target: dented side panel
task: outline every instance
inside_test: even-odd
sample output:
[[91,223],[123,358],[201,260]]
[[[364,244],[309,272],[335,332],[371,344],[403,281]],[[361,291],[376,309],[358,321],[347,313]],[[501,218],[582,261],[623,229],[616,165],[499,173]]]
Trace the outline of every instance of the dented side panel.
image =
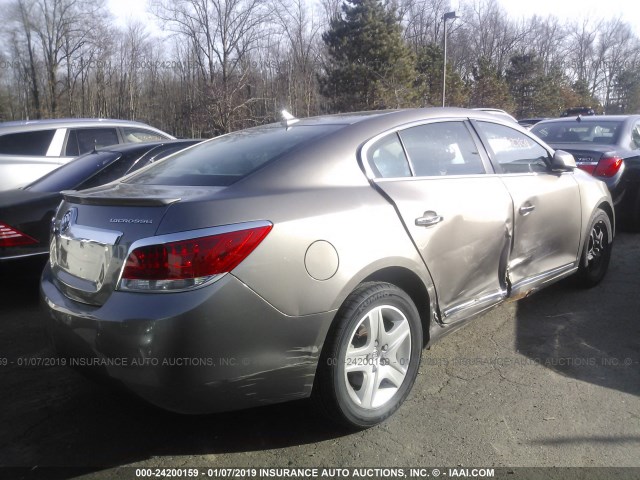
[[515,296],[522,288],[531,289],[540,281],[546,280],[546,273],[553,275],[563,269],[570,270],[575,268],[579,253],[579,242],[582,226],[580,189],[571,172],[559,174],[520,174],[500,175],[501,180],[508,189],[513,199],[514,232],[513,243],[508,266],[510,282]]
[[[454,320],[463,314],[468,316],[474,310],[497,302],[506,296],[506,256],[510,247],[513,209],[509,193],[498,177],[489,175],[412,179],[375,182],[393,200],[404,222],[434,281],[442,320],[446,323]],[[442,221],[432,226],[417,226],[415,220],[423,216],[432,211],[442,217]]]

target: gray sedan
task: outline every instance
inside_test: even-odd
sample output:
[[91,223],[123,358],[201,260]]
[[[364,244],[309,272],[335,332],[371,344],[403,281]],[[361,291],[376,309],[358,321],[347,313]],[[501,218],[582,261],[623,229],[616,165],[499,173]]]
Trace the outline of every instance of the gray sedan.
[[508,299],[517,299],[574,273],[583,286],[596,286],[607,272],[614,232],[614,212],[606,185],[576,168],[572,155],[553,150],[518,126],[487,113],[460,109],[417,109],[294,119],[225,135],[193,147],[106,186],[78,192],[68,190],[53,222],[49,265],[43,271],[41,287],[51,339],[68,364],[115,379],[141,397],[163,408],[188,414],[240,409],[312,396],[331,419],[356,428],[370,427],[389,417],[408,396],[417,375],[422,349],[474,317]]

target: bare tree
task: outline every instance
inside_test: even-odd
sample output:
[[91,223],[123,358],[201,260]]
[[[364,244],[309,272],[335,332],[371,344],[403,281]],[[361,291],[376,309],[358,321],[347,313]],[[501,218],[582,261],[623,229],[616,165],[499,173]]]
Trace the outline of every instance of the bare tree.
[[228,132],[237,126],[238,114],[251,103],[253,99],[244,97],[249,73],[244,67],[244,61],[257,45],[262,26],[269,16],[265,0],[157,0],[152,3],[153,12],[171,31],[188,39],[196,53],[196,58],[205,84],[204,99],[215,119],[215,128],[221,132]]

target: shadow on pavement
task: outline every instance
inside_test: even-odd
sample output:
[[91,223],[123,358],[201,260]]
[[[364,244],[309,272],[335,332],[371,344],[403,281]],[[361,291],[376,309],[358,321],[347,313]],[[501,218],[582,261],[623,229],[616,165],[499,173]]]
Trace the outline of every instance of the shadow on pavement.
[[[640,396],[640,273],[638,269],[640,262],[640,236],[628,234],[619,234],[616,239],[609,272],[602,283],[595,288],[584,290],[575,286],[570,278],[518,302],[516,347],[521,354],[565,376],[582,381]],[[615,255],[623,244],[627,256]]]
[[[184,416],[156,409],[117,389],[93,383],[69,368],[55,365],[25,366],[24,358],[51,359],[56,357],[49,348],[42,324],[38,300],[38,279],[42,264],[24,265],[3,269],[0,284],[2,307],[0,311],[0,360],[7,357],[9,364],[0,366],[0,384],[3,392],[0,398],[0,466],[63,466],[90,467],[89,471],[138,462],[156,456],[179,455],[210,455],[223,453],[271,449],[316,442],[340,436],[346,433],[323,420],[311,407],[309,401],[300,401],[237,412],[202,416]],[[55,474],[47,470],[45,477]],[[27,478],[38,474],[34,470]]]

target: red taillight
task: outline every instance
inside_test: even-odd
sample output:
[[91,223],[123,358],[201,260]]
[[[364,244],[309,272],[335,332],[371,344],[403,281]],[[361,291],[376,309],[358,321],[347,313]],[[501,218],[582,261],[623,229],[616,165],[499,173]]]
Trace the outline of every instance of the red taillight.
[[26,234],[4,223],[0,223],[0,247],[13,247],[34,244],[38,243],[38,241]]
[[603,177],[613,177],[620,169],[623,163],[623,159],[618,157],[612,156],[606,156],[601,158],[598,164],[593,173],[594,176]]
[[593,175],[596,168],[596,165],[585,165],[577,164],[578,168],[592,175]]
[[186,288],[200,284],[215,275],[231,271],[255,249],[273,227],[269,225],[210,236],[136,248],[129,256],[122,275],[123,285],[126,289],[149,290],[169,290],[177,288]]

